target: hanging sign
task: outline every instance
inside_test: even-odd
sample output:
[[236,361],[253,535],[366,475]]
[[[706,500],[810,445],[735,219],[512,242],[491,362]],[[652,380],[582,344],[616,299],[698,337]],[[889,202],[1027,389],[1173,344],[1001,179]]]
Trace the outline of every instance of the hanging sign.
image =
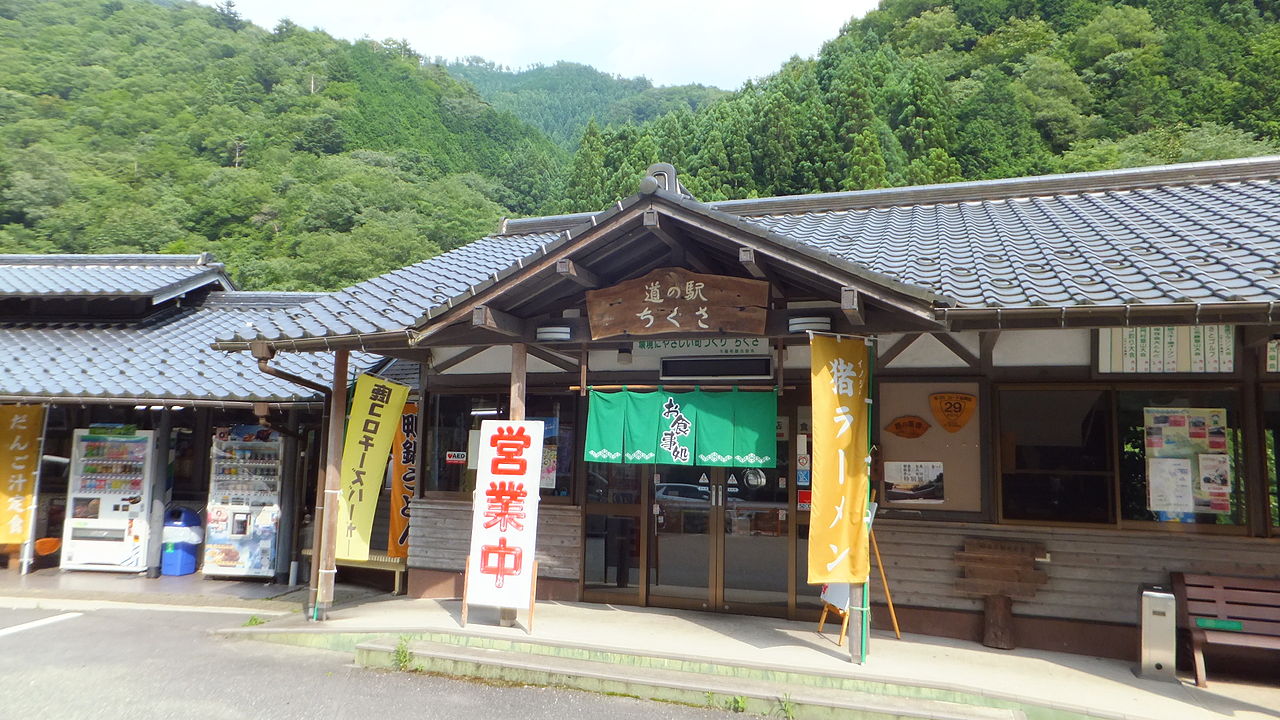
[[341,493],[339,497],[339,523],[337,535],[337,559],[364,561],[368,559],[373,520],[393,439],[400,422],[409,387],[369,375],[361,375],[356,381],[347,422],[341,466]]
[[407,558],[409,534],[410,502],[415,495],[417,457],[419,450],[418,415],[416,403],[405,403],[392,445],[390,521],[388,533],[387,555],[391,557]]
[[816,335],[811,338],[811,382],[813,423],[812,456],[813,467],[808,572],[809,584],[836,583],[865,583],[869,572],[868,529],[865,516],[869,498],[869,454],[868,437],[869,413],[868,392],[870,361],[867,342],[861,339]]
[[894,435],[907,439],[916,439],[924,435],[932,425],[919,416],[909,415],[896,418],[885,427],[886,431]]
[[1098,331],[1098,372],[1103,373],[1234,373],[1235,347],[1234,327],[1229,325],[1205,325],[1201,326],[1168,326],[1102,329]]
[[473,497],[473,515],[465,604],[518,609],[529,607],[532,588],[539,500],[539,478],[542,468],[544,425],[542,421],[514,421],[486,420],[481,423],[476,488]]
[[929,396],[932,413],[944,429],[951,433],[955,433],[965,427],[971,418],[977,406],[977,399],[975,395],[964,393],[936,393]]
[[763,335],[770,287],[766,281],[694,273],[682,268],[659,268],[641,277],[607,288],[585,292],[592,340],[621,336],[641,336],[671,333]]
[[40,463],[45,408],[41,405],[0,405],[0,545],[27,543],[30,539],[37,480]]
[[603,392],[591,390],[583,460],[590,462],[774,468],[777,463],[777,394],[771,391],[687,392]]
[[1280,340],[1269,340],[1266,346],[1266,372],[1271,373],[1280,373]]

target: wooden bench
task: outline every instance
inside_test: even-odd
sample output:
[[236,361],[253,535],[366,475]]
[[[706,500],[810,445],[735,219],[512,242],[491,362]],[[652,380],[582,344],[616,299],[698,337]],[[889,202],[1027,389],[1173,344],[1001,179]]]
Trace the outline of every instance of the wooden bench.
[[1234,577],[1174,573],[1172,577],[1179,610],[1179,625],[1190,632],[1197,687],[1207,687],[1203,649],[1205,644],[1214,644],[1280,650],[1280,580],[1264,578]]
[[[403,595],[405,588],[404,582],[407,569],[407,563],[405,559],[388,556],[384,553],[379,553],[371,551],[367,560],[363,561],[344,559],[336,559],[335,564],[341,567],[349,567],[373,569],[390,571],[394,573],[394,584],[393,595]],[[303,548],[300,552],[303,556],[312,557],[312,548]]]

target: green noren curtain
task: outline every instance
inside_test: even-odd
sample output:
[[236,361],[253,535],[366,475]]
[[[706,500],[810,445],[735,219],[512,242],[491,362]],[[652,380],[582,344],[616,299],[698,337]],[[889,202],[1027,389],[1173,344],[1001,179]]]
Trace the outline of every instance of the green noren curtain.
[[584,459],[590,462],[693,465],[731,467],[777,467],[776,436],[777,397],[775,392],[634,392],[626,391],[607,393],[591,390]]
[[625,400],[629,393],[606,393],[593,390],[590,393],[587,427],[584,452],[584,460],[592,462],[623,463],[624,438],[623,433]]
[[776,422],[777,418],[777,396],[775,392],[733,392],[735,425],[733,449],[734,460],[732,464],[736,466],[774,468],[777,464]]
[[663,401],[665,397],[662,393],[656,392],[623,392],[626,410],[619,423],[626,426],[622,429],[624,436],[625,463],[646,464],[655,462],[657,457],[657,446]]
[[705,466],[733,466],[733,460],[735,425],[735,409],[734,396],[739,393],[735,392],[701,392],[696,396],[697,411],[697,421],[695,443],[697,464]]

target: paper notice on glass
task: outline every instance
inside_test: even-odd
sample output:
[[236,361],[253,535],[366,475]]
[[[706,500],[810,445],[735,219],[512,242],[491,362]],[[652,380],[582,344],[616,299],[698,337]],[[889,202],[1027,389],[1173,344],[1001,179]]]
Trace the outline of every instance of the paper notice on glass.
[[1195,488],[1195,498],[1196,512],[1223,514],[1231,513],[1230,498],[1232,490],[1232,472],[1229,454],[1199,454],[1198,459],[1198,481]]
[[940,503],[944,501],[944,470],[942,462],[884,462],[885,480],[885,501],[896,503]]
[[1192,473],[1192,464],[1190,459],[1180,458],[1148,458],[1147,463],[1148,495],[1148,509],[1153,512],[1190,512],[1194,509]]

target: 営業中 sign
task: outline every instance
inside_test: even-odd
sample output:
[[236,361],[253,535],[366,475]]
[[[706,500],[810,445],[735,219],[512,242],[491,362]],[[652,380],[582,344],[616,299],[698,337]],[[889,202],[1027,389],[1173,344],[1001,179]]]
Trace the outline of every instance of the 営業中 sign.
[[529,607],[533,578],[539,499],[539,478],[542,470],[544,427],[543,421],[518,421],[484,420],[481,425],[477,464],[477,477],[473,500],[473,519],[464,604],[507,608]]

